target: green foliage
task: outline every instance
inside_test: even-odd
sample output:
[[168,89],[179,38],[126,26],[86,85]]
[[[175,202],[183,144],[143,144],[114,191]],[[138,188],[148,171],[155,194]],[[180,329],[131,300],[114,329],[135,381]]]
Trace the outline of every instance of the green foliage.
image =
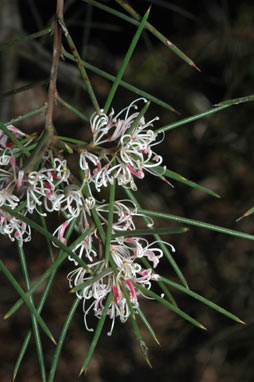
[[[56,345],[49,374],[49,382],[54,380],[63,345],[81,298],[89,300],[96,286],[110,289],[103,297],[84,310],[85,320],[89,311],[95,311],[100,303],[101,307],[95,315],[98,321],[91,344],[80,370],[80,374],[86,371],[102,332],[106,318],[110,316],[112,323],[111,335],[116,317],[125,322],[129,318],[145,361],[150,365],[146,347],[136,316],[140,320],[155,341],[159,343],[155,333],[137,300],[137,295],[152,298],[195,326],[205,329],[203,325],[179,308],[168,286],[190,296],[231,319],[243,325],[243,321],[228,311],[191,290],[180,268],[172,255],[174,247],[162,239],[161,235],[183,234],[188,231],[185,224],[248,240],[254,240],[254,235],[207,223],[158,211],[152,211],[142,207],[142,195],[135,197],[134,193],[143,179],[145,170],[168,184],[166,177],[217,198],[217,193],[161,165],[160,157],[150,149],[155,143],[141,148],[141,143],[148,139],[155,140],[158,134],[168,134],[171,130],[221,111],[237,104],[253,101],[254,95],[223,101],[207,111],[190,116],[154,129],[152,123],[144,124],[149,106],[158,105],[168,113],[176,112],[175,108],[162,100],[122,80],[134,52],[139,49],[140,39],[144,31],[151,33],[185,63],[194,69],[198,69],[195,63],[148,22],[150,8],[142,17],[123,1],[115,0],[130,16],[95,1],[84,1],[131,23],[137,27],[116,77],[82,59],[66,24],[63,9],[63,1],[57,0],[56,22],[43,30],[3,44],[1,50],[15,49],[19,45],[36,38],[49,37],[54,32],[54,40],[51,71],[46,82],[32,83],[5,93],[3,97],[10,97],[16,94],[49,82],[47,99],[44,105],[7,122],[0,121],[0,129],[7,142],[6,147],[1,149],[1,175],[5,172],[5,156],[12,154],[10,161],[16,162],[8,168],[15,168],[12,187],[1,182],[3,196],[6,188],[9,196],[14,196],[13,202],[2,202],[0,209],[1,216],[11,225],[14,221],[22,227],[11,236],[7,229],[1,229],[1,233],[8,235],[16,243],[25,282],[25,291],[20,285],[1,259],[0,266],[2,273],[21,297],[6,314],[5,319],[15,314],[24,302],[31,315],[31,330],[25,336],[14,370],[15,379],[32,337],[34,338],[41,372],[41,380],[46,382],[46,371],[39,327]],[[71,285],[71,292],[78,295],[67,313],[59,338],[55,339],[41,313],[50,292],[51,285],[58,270],[68,259],[80,267],[68,278]],[[83,111],[63,98],[57,88],[58,61],[64,58],[75,62],[81,76],[80,80],[86,88],[91,105]],[[89,107],[95,111],[89,123],[96,128],[101,123],[101,136],[96,140],[97,131],[92,131],[93,140],[87,142],[72,136],[57,135],[53,113],[56,102],[79,118],[82,123],[88,124]],[[32,284],[33,277],[26,262],[26,251],[29,246],[28,239],[20,240],[25,226],[43,236],[46,241],[51,264],[45,272]],[[48,200],[56,187],[55,199],[62,193],[67,202],[59,207],[46,207],[48,202],[40,203],[31,211],[30,201],[26,196],[32,186],[18,192],[17,162],[19,165],[19,175],[28,178],[35,171],[38,177],[46,173],[51,181],[43,183]],[[126,89],[134,95],[145,97],[143,108],[130,118],[127,112],[125,119],[118,119],[109,113],[119,88]],[[39,134],[28,134],[19,139],[18,132],[9,126],[41,113],[45,113],[45,129]],[[99,106],[100,102],[87,71],[95,72],[101,79],[105,78],[113,83],[107,95],[103,109]],[[167,258],[169,265],[174,271],[181,284],[157,274],[155,269],[162,254]],[[57,212],[64,221],[53,235],[50,231],[48,217],[51,211]],[[185,225],[159,227],[154,226],[150,216]],[[86,164],[97,160],[93,169],[80,167],[81,179],[77,172],[78,162],[87,151]],[[78,214],[73,206],[76,202],[75,198],[67,201],[72,192],[85,201]],[[130,142],[137,140],[138,133],[142,135],[139,142],[130,151],[128,164],[121,159],[129,149]],[[135,265],[138,274],[148,278],[145,284],[139,283],[128,269]],[[118,198],[123,188],[132,204],[128,210]],[[118,246],[132,254],[119,265],[122,254],[114,258]],[[82,255],[85,246],[92,236],[94,241],[90,248],[96,259],[91,260],[91,254]],[[105,169],[111,170],[99,183],[97,175],[101,172],[100,164],[106,162]],[[144,222],[142,227],[129,226],[133,216],[142,218]],[[42,287],[40,302],[35,306],[33,293]],[[150,290],[156,282],[163,293],[163,297]],[[58,172],[64,177],[68,173],[68,183],[61,187]],[[115,129],[111,135],[103,131],[105,118],[108,131],[113,123]],[[34,200],[41,198],[40,190],[36,187],[33,194]],[[76,164],[71,171],[66,163],[71,157]],[[115,137],[116,131],[123,123],[127,128]],[[151,247],[147,238],[154,237],[157,248]],[[129,174],[123,181],[120,176],[123,168]],[[122,219],[127,226],[117,226],[116,219]],[[82,227],[80,217],[83,211],[86,221]],[[57,247],[58,254],[55,260],[53,245]],[[103,200],[101,188],[106,195],[108,201]],[[138,252],[139,244],[143,248],[142,256]],[[64,169],[59,170],[56,163],[61,163]],[[252,207],[244,216],[253,214]],[[91,187],[96,187],[94,199]],[[37,218],[31,212],[39,214],[39,223]],[[68,47],[70,52],[63,48],[62,43]],[[128,110],[136,106],[133,101]],[[21,199],[16,204],[15,197]],[[42,166],[47,163],[46,170]]]

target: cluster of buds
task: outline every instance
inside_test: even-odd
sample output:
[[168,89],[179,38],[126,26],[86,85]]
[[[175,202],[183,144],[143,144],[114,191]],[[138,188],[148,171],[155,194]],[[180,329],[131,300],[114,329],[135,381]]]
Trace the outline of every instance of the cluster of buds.
[[[53,155],[57,150],[45,149],[31,170],[25,162],[20,145],[16,145],[11,142],[8,134],[0,133],[0,232],[9,236],[11,240],[18,240],[20,246],[31,239],[31,229],[26,223],[13,217],[4,207],[18,210],[24,215],[35,213],[45,216],[55,211],[61,212],[64,217],[64,221],[53,233],[62,243],[67,244],[65,236],[66,230],[72,220],[76,218],[76,227],[82,234],[88,230],[93,222],[91,210],[95,213],[103,230],[107,232],[109,204],[99,200],[98,196],[101,190],[114,182],[120,186],[137,190],[135,179],[142,179],[147,171],[155,175],[159,174],[154,169],[162,163],[162,158],[153,151],[157,136],[152,129],[155,119],[146,123],[144,117],[138,118],[139,112],[130,113],[132,109],[137,109],[136,102],[144,99],[140,99],[135,101],[116,115],[113,109],[108,116],[102,111],[93,115],[90,122],[92,137],[92,142],[82,149],[75,147],[79,155],[79,170],[82,175],[81,185],[71,173],[66,160],[59,155]],[[138,296],[142,295],[138,286],[150,289],[152,281],[159,279],[154,270],[163,254],[161,249],[156,248],[156,241],[150,244],[146,239],[131,234],[136,228],[135,218],[139,216],[136,205],[130,200],[115,200],[113,207],[112,238],[109,251],[109,265],[105,259],[105,244],[96,227],[81,241],[73,248],[73,252],[88,265],[86,269],[80,266],[76,260],[69,256],[69,260],[73,261],[76,268],[68,275],[70,287],[75,288],[87,282],[83,289],[78,288],[76,293],[79,298],[83,299],[84,319],[87,330],[91,330],[87,322],[87,314],[93,310],[95,316],[101,318],[106,300],[110,292],[113,296],[107,313],[112,320],[110,335],[117,316],[124,323],[132,312],[138,313]],[[17,139],[23,142],[23,147],[29,147],[32,139],[10,124],[7,128]],[[152,226],[153,222],[150,218],[148,226]]]

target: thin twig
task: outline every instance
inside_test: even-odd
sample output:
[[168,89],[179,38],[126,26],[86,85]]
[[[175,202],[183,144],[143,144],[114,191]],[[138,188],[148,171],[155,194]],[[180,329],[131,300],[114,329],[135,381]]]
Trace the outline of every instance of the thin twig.
[[51,68],[49,88],[48,91],[48,105],[46,113],[45,126],[45,130],[50,131],[50,135],[53,135],[54,130],[53,123],[53,112],[56,90],[56,84],[58,67],[59,61],[61,54],[61,28],[57,21],[58,17],[63,14],[63,6],[64,0],[57,0],[56,18],[54,24],[54,36],[53,55],[53,59]]

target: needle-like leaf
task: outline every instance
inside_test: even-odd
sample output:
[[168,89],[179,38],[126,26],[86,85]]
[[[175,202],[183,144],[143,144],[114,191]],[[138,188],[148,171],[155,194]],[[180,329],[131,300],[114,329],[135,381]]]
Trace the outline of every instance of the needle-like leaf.
[[87,355],[83,364],[80,371],[79,375],[86,371],[89,365],[91,358],[93,354],[102,331],[109,307],[113,297],[113,292],[112,292],[108,295],[101,318],[99,320],[95,330],[93,338],[88,351]]
[[0,44],[0,52],[5,50],[13,46],[20,44],[29,40],[37,38],[51,33],[53,29],[53,26],[48,27],[38,32],[33,33],[20,38],[9,42],[10,41]]
[[126,69],[131,57],[140,37],[142,32],[144,28],[145,23],[148,18],[150,12],[150,8],[149,8],[143,17],[131,42],[127,52],[113,84],[111,89],[108,95],[104,108],[104,112],[108,114],[108,111],[114,96],[119,85],[123,75]]
[[168,131],[180,126],[190,123],[199,119],[205,117],[223,110],[231,106],[246,102],[253,101],[254,99],[254,95],[250,95],[250,96],[243,97],[229,100],[223,101],[215,105],[214,106],[213,108],[199,114],[196,114],[192,116],[188,117],[176,122],[167,125],[156,130],[157,133],[162,132]]
[[[176,113],[179,114],[172,106],[168,104],[154,96],[122,80],[120,82],[120,86],[130,91],[136,95],[143,97],[149,100],[165,109]],[[88,63],[89,62],[82,61],[82,63],[86,68],[104,78],[108,79],[109,81],[114,82],[116,78],[116,77]],[[74,56],[69,53],[63,48],[62,49],[62,55],[70,60],[75,62],[75,60]]]
[[[31,312],[32,327],[36,346],[39,365],[41,373],[42,382],[46,382],[46,373],[45,369],[44,356],[41,341],[39,330],[36,318]],[[17,247],[20,259],[21,266],[23,273],[25,281],[26,287],[29,291],[30,287],[30,280],[28,272],[26,259],[25,257],[24,248],[20,246],[18,242],[17,243]],[[34,306],[33,297],[31,296],[30,295],[29,299],[32,305]],[[38,314],[40,314],[39,311]]]
[[253,235],[238,231],[215,225],[203,222],[196,220],[190,219],[183,217],[154,211],[146,210],[139,210],[140,213],[143,213],[149,216],[155,216],[166,219],[175,221],[189,225],[191,225],[215,231],[233,236],[242,238],[250,240],[254,240],[254,235]]
[[236,316],[209,300],[196,293],[189,289],[184,288],[183,286],[172,281],[167,279],[167,278],[160,276],[159,280],[160,280],[178,290],[189,295],[194,298],[207,305],[211,308],[215,310],[233,320],[238,322],[239,323],[246,324]]
[[[32,315],[34,315],[34,316],[47,336],[52,340],[52,342],[56,344],[56,342],[50,330],[38,312],[30,301],[26,294],[18,283],[14,277],[7,268],[2,261],[1,259],[0,261],[0,267],[3,273],[9,281],[13,287],[18,293],[21,297],[23,301],[27,306]],[[4,318],[7,318],[6,314]]]
[[67,314],[65,322],[62,328],[61,332],[55,352],[53,358],[50,371],[49,374],[48,382],[53,382],[56,370],[61,352],[62,348],[68,329],[73,317],[76,310],[80,302],[80,298],[76,298],[73,304],[70,309],[69,313]]
[[61,15],[58,15],[58,21],[61,26],[66,39],[75,59],[76,62],[85,86],[87,90],[92,103],[95,109],[98,113],[100,112],[100,108],[93,89],[90,81],[85,68],[80,57],[73,40],[67,28],[63,18],[63,15],[59,14]]
[[188,321],[194,325],[202,329],[206,330],[206,328],[196,320],[180,309],[166,300],[161,297],[152,291],[145,288],[138,284],[133,282],[133,283],[137,289],[139,289],[144,295],[148,295],[169,308],[184,319]]
[[109,208],[107,222],[107,229],[105,247],[105,266],[107,267],[109,262],[110,252],[111,241],[112,231],[113,219],[113,215],[115,196],[115,191],[116,185],[114,181],[110,186],[109,203]]

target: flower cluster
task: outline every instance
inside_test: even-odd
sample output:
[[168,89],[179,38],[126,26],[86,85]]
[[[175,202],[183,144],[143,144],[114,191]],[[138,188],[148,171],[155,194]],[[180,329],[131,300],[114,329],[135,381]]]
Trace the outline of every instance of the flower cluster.
[[[114,149],[109,149],[104,151],[103,155],[92,155],[86,150],[82,151],[80,157],[80,167],[88,171],[88,161],[94,165],[92,172],[89,172],[89,180],[94,184],[97,191],[98,191],[117,180],[118,186],[128,187],[136,191],[135,178],[142,179],[145,171],[152,172],[155,176],[156,174],[152,169],[158,166],[162,163],[162,157],[153,152],[153,146],[160,142],[156,142],[157,134],[151,129],[154,121],[158,119],[157,117],[146,123],[143,117],[138,121],[136,126],[132,130],[132,125],[138,116],[138,111],[130,115],[130,110],[137,107],[136,102],[142,100],[148,102],[142,98],[133,102],[114,117],[114,110],[107,116],[102,110],[100,114],[95,113],[91,118],[91,128],[93,136],[93,146],[115,143]],[[118,117],[125,113],[123,120]]]
[[[0,233],[7,234],[11,240],[18,240],[21,245],[31,239],[31,229],[27,224],[13,217],[3,209],[6,207],[13,209],[20,208],[23,204],[22,213],[24,215],[31,214],[35,212],[45,216],[49,213],[55,211],[63,211],[68,220],[80,215],[81,209],[89,213],[94,204],[93,198],[85,198],[79,186],[71,184],[70,179],[70,171],[67,166],[67,160],[58,158],[52,158],[46,153],[41,159],[39,168],[32,171],[29,170],[25,171],[25,167],[21,154],[21,150],[17,147],[13,148],[13,142],[9,142],[9,138],[6,134],[2,133],[0,137]],[[14,133],[17,139],[23,138],[25,134],[10,124],[7,129]],[[27,144],[31,141],[28,136]]]
[[[87,325],[87,315],[92,309],[95,316],[101,318],[104,308],[104,304],[109,293],[113,291],[113,298],[111,302],[107,313],[112,320],[111,330],[108,333],[110,336],[113,330],[116,317],[119,317],[121,322],[125,322],[131,313],[129,303],[136,314],[139,306],[138,296],[143,295],[138,288],[138,284],[147,289],[151,288],[151,281],[158,279],[158,275],[154,271],[163,255],[162,250],[156,247],[156,242],[150,243],[144,238],[132,236],[132,231],[135,227],[134,218],[137,214],[136,209],[131,209],[126,205],[131,202],[127,200],[114,203],[114,219],[112,227],[112,233],[121,235],[121,231],[130,231],[130,236],[126,237],[118,237],[110,242],[110,252],[112,268],[107,266],[104,258],[99,255],[99,251],[93,250],[96,239],[95,231],[74,248],[78,255],[88,262],[88,267],[93,273],[97,275],[96,281],[92,281],[95,276],[82,267],[78,267],[68,274],[69,286],[73,288],[84,285],[83,289],[78,289],[76,293],[79,299],[83,299],[84,320],[86,329],[90,331],[94,331]],[[98,212],[107,212],[109,205],[103,205],[98,208]],[[102,224],[106,224],[105,218],[100,214]],[[125,287],[129,296],[129,302],[124,293]],[[142,263],[143,258],[148,260],[149,266],[147,267],[147,262]],[[173,245],[169,247],[174,251]]]
[[[83,234],[89,229],[89,234],[73,246],[73,252],[87,264],[86,268],[80,267],[77,257],[67,257],[74,263],[75,269],[69,273],[68,278],[71,289],[86,283],[83,289],[78,288],[76,293],[79,298],[83,299],[84,319],[87,330],[91,330],[87,322],[87,314],[93,310],[95,316],[101,318],[104,309],[104,305],[109,293],[114,294],[107,313],[112,320],[111,333],[117,316],[124,323],[132,312],[138,313],[139,305],[138,298],[141,294],[139,286],[150,289],[152,280],[157,280],[158,276],[154,271],[163,255],[162,250],[156,247],[156,241],[150,244],[147,240],[132,233],[136,228],[135,220],[138,215],[136,204],[129,200],[115,200],[113,206],[112,238],[109,248],[109,265],[105,259],[105,241],[96,228],[90,229],[93,222],[91,210],[95,214],[103,231],[107,231],[108,224],[109,204],[98,198],[101,189],[115,182],[120,186],[137,190],[135,179],[142,179],[147,171],[157,176],[158,172],[152,170],[162,164],[162,158],[153,151],[157,136],[152,129],[155,118],[146,123],[144,117],[140,118],[138,112],[131,113],[132,109],[137,110],[136,102],[146,99],[140,98],[116,115],[113,109],[108,116],[102,111],[93,115],[90,122],[92,137],[92,142],[82,149],[73,145],[79,156],[79,168],[82,178],[81,183],[71,173],[66,160],[58,153],[48,147],[38,157],[32,166],[26,163],[30,159],[23,156],[21,146],[13,143],[9,137],[12,133],[18,141],[22,142],[23,147],[29,147],[33,137],[26,135],[12,125],[6,126],[11,134],[0,133],[0,233],[7,235],[21,245],[31,239],[31,227],[23,221],[12,216],[9,209],[18,209],[23,216],[35,213],[45,216],[53,212],[61,212],[64,222],[56,228],[54,234],[62,243],[67,244],[66,230],[72,220],[76,219],[76,230]],[[151,218],[147,225],[152,226],[153,222]]]

